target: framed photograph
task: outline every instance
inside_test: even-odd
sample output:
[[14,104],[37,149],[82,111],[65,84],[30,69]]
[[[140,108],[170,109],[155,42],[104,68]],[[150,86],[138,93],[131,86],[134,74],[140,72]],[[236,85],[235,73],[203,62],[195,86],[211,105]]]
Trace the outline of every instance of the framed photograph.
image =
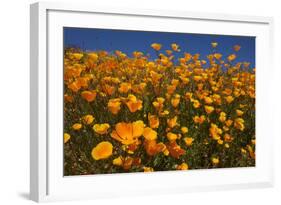
[[30,180],[30,198],[35,201],[69,200],[76,199],[164,193],[260,187],[268,187],[273,185],[272,132],[269,128],[272,117],[266,110],[270,103],[270,74],[272,58],[272,18],[178,11],[166,11],[113,8],[98,8],[93,5],[54,3],[37,3],[31,5],[31,120],[30,157],[31,163]]

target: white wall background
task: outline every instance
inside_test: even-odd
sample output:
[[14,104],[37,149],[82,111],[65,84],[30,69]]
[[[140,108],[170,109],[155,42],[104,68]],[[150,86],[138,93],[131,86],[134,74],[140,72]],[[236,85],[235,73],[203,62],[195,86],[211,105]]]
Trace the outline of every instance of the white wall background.
[[[0,8],[0,109],[0,204],[31,204],[32,202],[28,200],[29,184],[29,4],[35,2],[28,0],[2,0]],[[271,100],[275,106],[268,111],[274,110],[275,119],[270,128],[275,130],[275,136],[268,136],[269,140],[275,139],[275,178],[276,184],[274,188],[216,192],[194,193],[160,196],[151,196],[90,201],[76,202],[67,202],[63,204],[114,204],[210,204],[254,204],[258,203],[265,204],[280,204],[281,200],[281,165],[280,157],[281,133],[279,128],[281,112],[280,104],[281,100],[281,65],[280,61],[281,45],[281,16],[279,0],[265,0],[255,1],[237,0],[233,1],[219,0],[126,0],[101,0],[103,1],[92,0],[91,2],[100,6],[144,8],[170,10],[180,10],[254,15],[269,16],[273,16],[275,21],[275,44],[274,50],[275,56],[275,64],[274,68],[268,68],[268,72],[272,72],[272,80],[274,80],[275,88],[272,92],[276,93],[275,98]],[[85,0],[79,0],[82,4]]]

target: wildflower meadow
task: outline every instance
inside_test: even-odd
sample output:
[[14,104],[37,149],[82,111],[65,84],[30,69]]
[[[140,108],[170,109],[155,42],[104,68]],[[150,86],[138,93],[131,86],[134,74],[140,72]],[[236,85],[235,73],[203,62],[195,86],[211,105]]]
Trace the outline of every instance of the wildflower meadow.
[[243,61],[236,61],[243,46],[235,45],[229,48],[232,54],[225,55],[216,51],[221,45],[217,42],[209,42],[208,46],[210,51],[207,56],[202,56],[198,53],[193,54],[183,51],[175,38],[175,43],[164,45],[154,41],[147,49],[154,53],[155,59],[143,52],[135,51],[129,55],[121,50],[108,51],[102,50],[87,51],[80,48],[68,47],[64,49],[64,175],[84,175],[116,173],[164,171],[221,168],[248,167],[255,166],[255,69],[250,63]]

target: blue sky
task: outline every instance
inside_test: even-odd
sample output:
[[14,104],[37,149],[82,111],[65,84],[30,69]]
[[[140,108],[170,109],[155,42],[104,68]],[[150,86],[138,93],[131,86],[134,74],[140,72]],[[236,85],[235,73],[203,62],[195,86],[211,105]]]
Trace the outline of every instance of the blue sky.
[[162,32],[115,30],[107,29],[81,28],[74,28],[66,27],[64,30],[64,46],[66,47],[73,46],[82,48],[84,50],[93,50],[91,51],[102,50],[112,52],[116,50],[120,50],[130,56],[135,51],[139,51],[150,54],[152,58],[156,58],[156,52],[149,46],[153,43],[158,43],[162,44],[162,50],[171,49],[170,44],[175,43],[181,47],[181,52],[176,55],[175,58],[182,56],[184,52],[188,52],[192,54],[200,53],[200,59],[206,59],[206,56],[212,52],[211,42],[218,42],[218,46],[215,52],[220,52],[224,57],[230,54],[234,53],[233,46],[237,44],[241,46],[241,48],[238,52],[236,61],[246,61],[251,63],[250,67],[255,67],[255,37],[241,36],[213,35],[181,33]]

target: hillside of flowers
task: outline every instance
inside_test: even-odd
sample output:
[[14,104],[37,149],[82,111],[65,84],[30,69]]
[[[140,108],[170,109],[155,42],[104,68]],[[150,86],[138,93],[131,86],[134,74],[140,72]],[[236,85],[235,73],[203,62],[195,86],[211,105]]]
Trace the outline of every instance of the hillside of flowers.
[[[129,55],[117,50],[113,52],[99,51],[90,52],[75,48],[66,48],[64,52],[64,175],[89,175],[94,174],[180,170],[240,167],[255,166],[255,69],[247,62],[237,62],[240,46],[235,44],[232,49],[232,54],[226,56],[216,51],[219,46],[217,42],[211,42],[210,47],[210,55],[202,56],[181,51],[178,44],[164,45],[153,43],[151,48],[157,57],[153,59],[148,54],[136,51]],[[174,54],[182,54],[176,58]]]

